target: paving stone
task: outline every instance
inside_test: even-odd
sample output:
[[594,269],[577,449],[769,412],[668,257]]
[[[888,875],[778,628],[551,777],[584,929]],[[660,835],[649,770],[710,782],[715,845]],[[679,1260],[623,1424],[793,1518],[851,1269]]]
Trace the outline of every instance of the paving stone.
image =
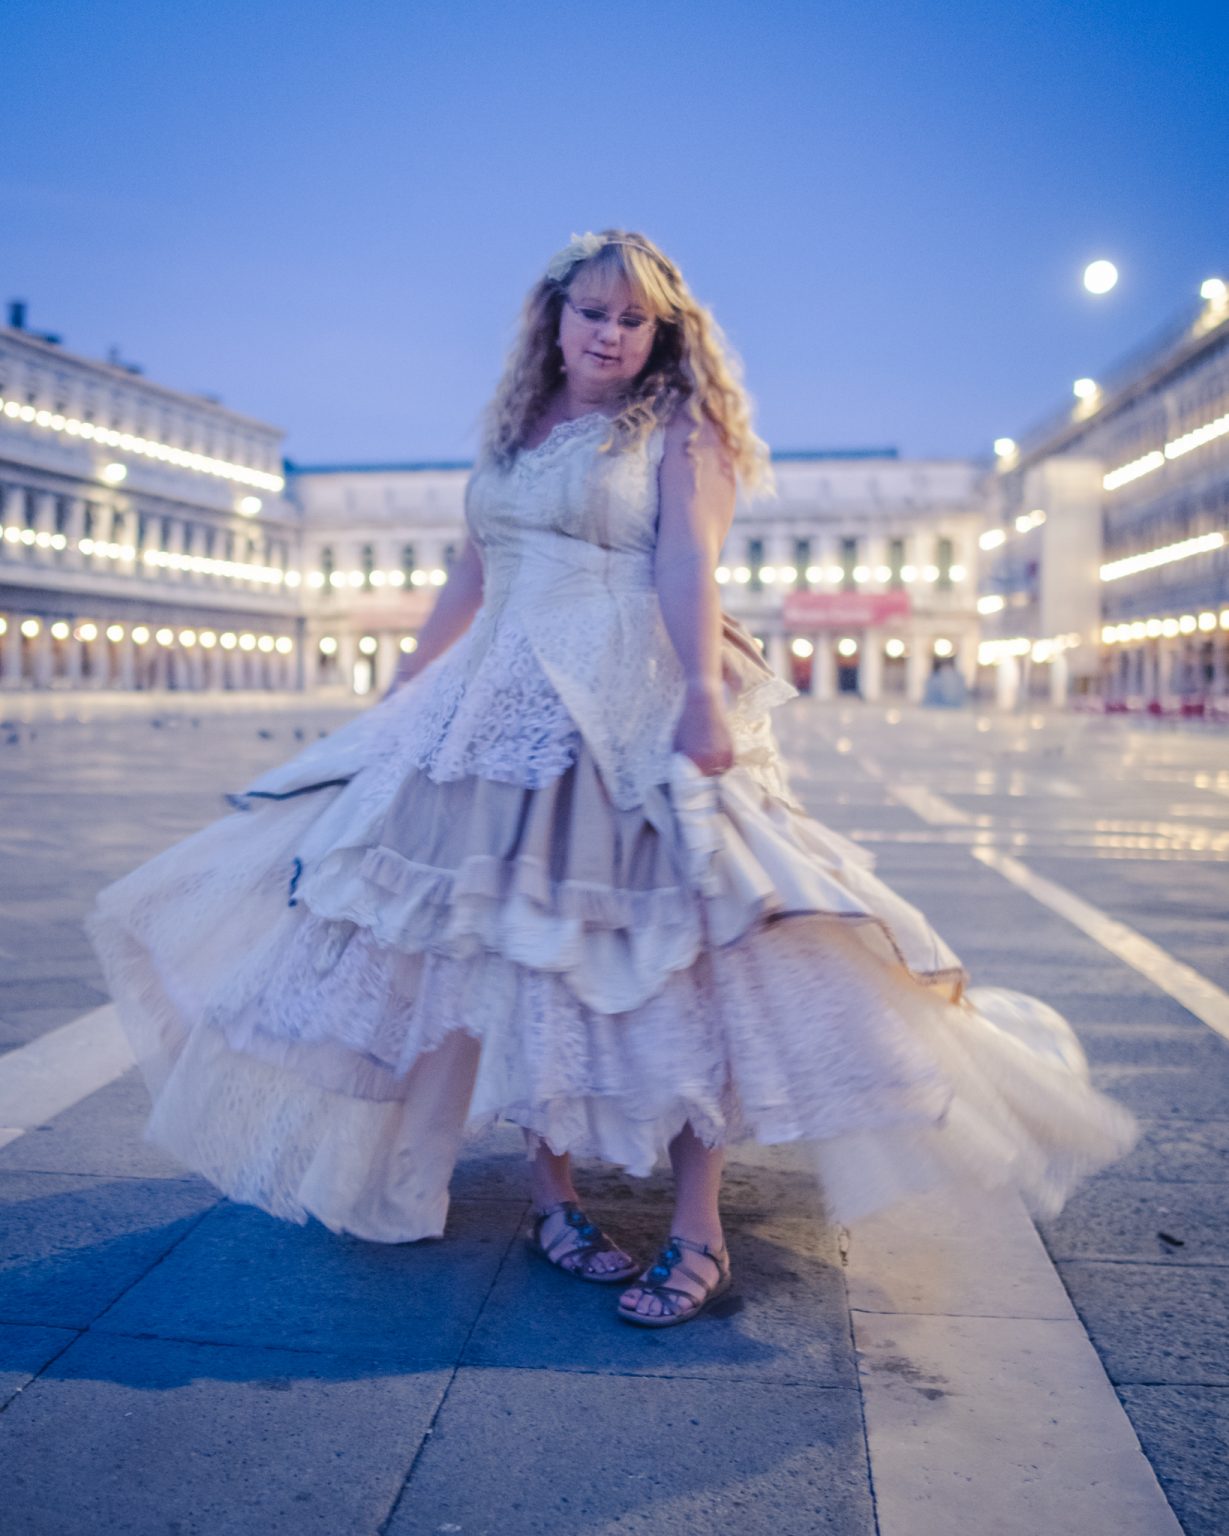
[[0,1324],[0,1411],[56,1356],[80,1335],[74,1330],[7,1324]]
[[[1053,1259],[1128,1259],[1168,1265],[1229,1264],[1229,1184],[1196,1182],[1150,1182],[1098,1177],[1078,1190],[1058,1217],[1037,1224]],[[1165,1242],[1162,1231],[1182,1244]]]
[[1219,1042],[1210,1038],[1208,1044],[1217,1048],[1208,1050],[1199,1060],[1185,1064],[1095,1065],[1092,1070],[1093,1084],[1137,1114],[1153,1118],[1171,1115],[1186,1119],[1222,1119],[1229,1099],[1229,1051],[1219,1047]]
[[[388,1528],[388,1536],[447,1531],[508,1536],[661,1536],[662,1531],[737,1532],[739,1536],[873,1536],[874,1526],[857,1391],[693,1379],[466,1368],[459,1373]],[[688,1334],[698,1323],[662,1333],[662,1338]]]
[[1141,1441],[1142,1448],[1157,1469],[1160,1482],[1187,1536],[1225,1536],[1227,1497],[1223,1476],[1229,1464],[1229,1387],[1131,1385],[1118,1389]]
[[196,1182],[203,1190],[209,1186],[142,1137],[149,1110],[149,1096],[139,1072],[133,1069],[41,1127],[35,1127],[0,1152],[0,1170],[46,1171],[133,1178],[167,1178]]
[[1195,1121],[1168,1118],[1141,1121],[1142,1134],[1136,1146],[1129,1155],[1102,1172],[1100,1178],[1114,1178],[1175,1181],[1229,1181],[1229,1119]]
[[335,1360],[326,1356],[139,1340],[89,1333],[67,1351],[0,1416],[0,1476],[4,1489],[4,1529],[26,1536],[119,1533],[129,1536],[164,1536],[170,1532],[222,1536],[295,1536],[375,1533],[392,1505],[446,1386],[448,1371],[392,1371],[381,1358]]
[[339,1354],[376,1352],[406,1365],[435,1366],[455,1361],[522,1218],[524,1207],[494,1202],[469,1202],[452,1207],[444,1238],[403,1244],[372,1243],[332,1233],[315,1221],[302,1227],[229,1202],[222,1204],[167,1258],[100,1320],[98,1327],[109,1331],[233,1344],[299,1348]]
[[0,1217],[3,1234],[0,1256],[0,1321],[34,1323],[73,1328],[87,1327],[112,1301],[159,1262],[217,1200],[216,1194],[194,1185],[170,1180],[115,1180],[17,1171],[0,1173]]
[[[855,1313],[870,1454],[875,1476],[878,1536],[1034,1536],[1038,1532],[1114,1532],[1114,1536],[1182,1536],[1080,1324],[1074,1321]],[[1109,1499],[1113,1506],[1112,1527],[1105,1518]]]
[[1073,1260],[1058,1262],[1059,1273],[1111,1380],[1117,1385],[1198,1383],[1229,1386],[1229,1270],[1222,1266],[1180,1265]]
[[[518,1242],[510,1251],[465,1350],[464,1363],[617,1374],[656,1374],[666,1371],[718,1380],[789,1381],[824,1386],[853,1385],[854,1376],[844,1288],[834,1232],[814,1220],[751,1217],[724,1223],[735,1286],[704,1316],[675,1329],[643,1329],[624,1322],[614,1313],[623,1285],[587,1283],[563,1272]],[[669,1233],[658,1212],[630,1206],[605,1208],[589,1203],[586,1211],[626,1250],[647,1266]]]

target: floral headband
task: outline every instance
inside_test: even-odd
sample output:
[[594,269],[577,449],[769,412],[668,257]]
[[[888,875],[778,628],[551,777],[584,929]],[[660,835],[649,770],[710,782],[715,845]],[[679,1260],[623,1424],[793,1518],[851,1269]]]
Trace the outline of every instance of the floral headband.
[[640,242],[633,240],[603,237],[592,232],[586,232],[580,235],[572,234],[568,245],[555,255],[547,265],[545,276],[554,281],[561,281],[576,264],[591,258],[608,245],[622,245],[638,250],[669,269],[660,256]]

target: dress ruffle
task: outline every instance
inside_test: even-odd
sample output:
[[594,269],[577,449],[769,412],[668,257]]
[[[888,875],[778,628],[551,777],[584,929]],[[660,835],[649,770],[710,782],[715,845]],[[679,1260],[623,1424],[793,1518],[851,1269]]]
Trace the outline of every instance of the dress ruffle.
[[236,1198],[380,1241],[401,1241],[442,1233],[450,1171],[464,1133],[502,1116],[539,1134],[552,1146],[648,1174],[686,1122],[709,1144],[806,1142],[834,1218],[848,1222],[945,1178],[1016,1188],[1036,1212],[1055,1212],[1079,1179],[1123,1153],[1136,1134],[1132,1117],[1090,1088],[1084,1055],[1065,1021],[1034,999],[990,989],[966,990],[964,970],[920,914],[875,878],[867,855],[774,793],[754,754],[714,780],[676,754],[670,777],[631,811],[615,806],[584,743],[566,772],[537,789],[474,778],[437,783],[423,771],[389,763],[385,734],[342,730],[283,767],[281,791],[232,797],[243,806],[104,890],[88,925],[156,1099],[148,1134]]

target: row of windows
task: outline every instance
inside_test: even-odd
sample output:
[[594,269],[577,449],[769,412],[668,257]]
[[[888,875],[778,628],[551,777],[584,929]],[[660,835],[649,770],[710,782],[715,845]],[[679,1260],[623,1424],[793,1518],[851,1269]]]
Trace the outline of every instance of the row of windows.
[[[205,556],[248,564],[265,563],[285,569],[289,559],[289,544],[283,540],[263,540],[232,528],[186,522],[170,516],[138,512],[133,542],[138,558],[147,550],[167,550],[176,527],[180,529],[181,548],[186,551],[196,538],[195,552]],[[111,509],[88,502],[84,506],[79,534],[72,528],[72,502],[58,496],[54,502],[53,532],[63,535],[94,539],[110,537],[115,521]],[[4,499],[3,522],[19,527],[34,528],[36,504],[31,496]]]
[[0,351],[0,397],[20,400],[37,407],[189,451],[275,473],[281,468],[274,445],[258,436],[207,417],[196,417],[135,393],[130,395],[58,369],[53,373],[23,364]]
[[[843,590],[853,590],[859,585],[855,573],[862,564],[861,543],[856,537],[842,537],[838,542],[837,563],[842,573],[839,584]],[[792,564],[798,572],[797,586],[808,590],[817,585],[815,561],[816,553],[813,539],[803,537],[794,539]],[[938,571],[936,586],[949,589],[953,582],[952,570],[956,563],[953,540],[946,536],[938,536],[934,543],[934,564]],[[905,538],[891,538],[887,546],[887,585],[893,590],[905,586],[906,544]],[[746,563],[751,573],[747,585],[750,591],[762,590],[761,569],[765,563],[765,540],[751,537],[746,544]]]
[[[375,545],[365,543],[361,548],[358,568],[363,574],[363,587],[372,586],[372,576],[377,567]],[[401,549],[400,569],[408,585],[413,572],[419,568],[418,551],[414,544],[404,544]],[[320,551],[320,568],[326,587],[337,568],[334,546],[323,546]],[[457,545],[451,543],[444,545],[441,562],[445,571],[450,573],[457,557]]]

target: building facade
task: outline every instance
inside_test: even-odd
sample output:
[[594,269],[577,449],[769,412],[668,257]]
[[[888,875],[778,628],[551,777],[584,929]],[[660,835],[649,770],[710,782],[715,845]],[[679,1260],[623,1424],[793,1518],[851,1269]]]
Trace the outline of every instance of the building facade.
[[299,509],[285,498],[280,431],[208,400],[153,384],[130,368],[71,355],[53,339],[26,332],[20,306],[13,306],[12,324],[0,330],[0,689],[208,689],[302,687],[302,614],[296,567],[301,534]]
[[1006,706],[1033,696],[1064,703],[1072,691],[1113,709],[1201,712],[1229,709],[1229,288],[1216,278],[1204,283],[1199,303],[1103,380],[1077,380],[1075,404],[1019,443],[1001,441],[991,523],[982,534],[983,574],[979,606],[985,630],[979,660],[994,671],[999,700]]
[[[823,698],[847,691],[871,700],[889,697],[919,700],[936,670],[949,667],[970,683],[975,673],[978,637],[975,601],[977,538],[985,520],[981,471],[961,461],[901,461],[892,450],[778,455],[773,460],[778,496],[740,505],[717,572],[723,607],[757,636],[774,668]],[[308,686],[349,686],[359,692],[388,686],[399,652],[414,649],[415,635],[464,540],[463,497],[468,465],[430,464],[291,467],[292,491],[304,510],[304,594],[308,623]]]
[[[463,463],[292,466],[282,463],[282,433],[203,398],[167,389],[122,366],[75,356],[18,323],[0,331],[0,688],[155,690],[300,689],[362,695],[387,688],[400,655],[416,648],[417,635],[465,539],[463,500],[470,467]],[[920,699],[937,669],[973,679],[978,641],[975,605],[977,535],[985,520],[979,469],[961,461],[906,461],[886,450],[776,455],[777,496],[740,505],[717,572],[723,606],[757,635],[773,665],[806,692]]]

